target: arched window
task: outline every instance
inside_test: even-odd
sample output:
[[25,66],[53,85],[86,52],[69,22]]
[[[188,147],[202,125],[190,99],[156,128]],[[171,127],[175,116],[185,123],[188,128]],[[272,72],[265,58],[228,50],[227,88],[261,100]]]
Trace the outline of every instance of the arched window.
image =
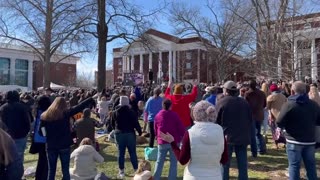
[[304,29],[311,29],[311,23],[307,23],[305,24],[304,25]]

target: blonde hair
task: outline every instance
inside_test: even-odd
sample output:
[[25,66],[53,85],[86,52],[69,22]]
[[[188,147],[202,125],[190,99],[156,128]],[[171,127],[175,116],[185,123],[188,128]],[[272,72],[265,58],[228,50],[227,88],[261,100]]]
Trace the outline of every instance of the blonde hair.
[[263,91],[267,97],[269,95],[269,91],[268,84],[267,83],[263,83],[261,86],[261,91]]
[[82,139],[81,144],[80,142],[80,146],[83,145],[93,145],[93,143],[91,139],[86,137],[87,138]]
[[46,111],[41,114],[41,119],[45,121],[52,121],[62,119],[66,110],[67,110],[67,103],[65,99],[61,97],[57,97],[49,107]]
[[10,136],[4,130],[0,128],[0,162],[6,166],[10,164],[14,159],[11,147],[14,145],[14,142]]
[[311,85],[310,90],[308,95],[310,99],[314,101],[319,105],[320,105],[320,99],[319,92],[317,88],[318,87],[312,86]]
[[147,170],[150,171],[151,171],[151,165],[149,161],[144,160],[140,160],[139,163],[138,168],[136,172],[136,174],[139,174]]

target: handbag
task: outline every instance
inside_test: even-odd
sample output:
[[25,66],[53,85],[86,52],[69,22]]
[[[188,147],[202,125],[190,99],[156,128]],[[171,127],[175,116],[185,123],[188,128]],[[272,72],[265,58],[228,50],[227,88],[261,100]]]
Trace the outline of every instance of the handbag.
[[151,161],[155,161],[157,160],[158,150],[157,148],[146,147],[144,150],[145,160]]
[[42,147],[39,147],[43,144],[41,143],[34,142],[34,135],[31,135],[31,144],[29,149],[29,153],[32,154],[36,154],[40,152],[40,148]]

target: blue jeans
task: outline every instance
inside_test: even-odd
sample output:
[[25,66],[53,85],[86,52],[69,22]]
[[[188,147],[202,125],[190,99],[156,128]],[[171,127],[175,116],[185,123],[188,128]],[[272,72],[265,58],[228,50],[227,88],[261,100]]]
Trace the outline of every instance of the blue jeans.
[[248,172],[247,153],[247,145],[232,145],[228,144],[228,161],[223,167],[223,179],[225,180],[229,180],[229,171],[230,165],[232,158],[232,154],[234,150],[235,152],[237,161],[238,173],[238,179],[241,180],[248,180]]
[[47,149],[48,165],[48,180],[53,180],[55,179],[56,169],[58,157],[60,158],[62,171],[63,176],[63,180],[70,180],[69,166],[70,162],[70,148],[66,148],[68,149],[55,150],[51,150]]
[[254,120],[253,121],[251,129],[251,142],[250,146],[251,148],[252,156],[257,156],[257,152],[264,153],[266,152],[266,144],[264,139],[262,135],[261,134],[261,122]]
[[289,179],[292,180],[299,180],[300,178],[300,167],[301,159],[303,159],[307,175],[308,180],[316,180],[317,178],[316,164],[315,153],[315,145],[301,145],[289,143],[287,142],[286,146],[287,156],[288,154],[289,172]]
[[27,138],[26,136],[25,138],[15,139],[14,140],[16,147],[16,148],[18,155],[16,162],[18,165],[18,166],[23,168],[24,158],[24,152],[26,148]]
[[158,145],[158,153],[157,160],[155,164],[154,179],[155,180],[160,180],[163,168],[167,153],[169,152],[170,158],[170,166],[168,180],[175,180],[177,176],[177,160],[172,149],[170,144],[160,144],[162,145]]
[[118,149],[118,165],[120,170],[124,170],[125,159],[125,155],[126,149],[127,148],[129,153],[131,162],[134,169],[135,170],[137,170],[138,166],[138,163],[136,151],[136,135],[133,133],[115,133],[115,137]]

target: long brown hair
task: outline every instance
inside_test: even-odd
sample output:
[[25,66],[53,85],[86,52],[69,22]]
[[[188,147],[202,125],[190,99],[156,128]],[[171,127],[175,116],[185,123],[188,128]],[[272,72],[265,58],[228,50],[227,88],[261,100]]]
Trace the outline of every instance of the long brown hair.
[[144,160],[140,160],[137,171],[136,170],[136,174],[139,174],[146,170],[151,171],[151,165],[149,161]]
[[2,164],[6,166],[12,162],[13,162],[14,159],[12,150],[11,148],[14,144],[14,142],[10,136],[4,130],[0,128],[0,160],[1,164]]
[[67,110],[67,103],[65,99],[61,97],[57,97],[45,112],[42,113],[41,118],[42,120],[47,121],[52,121],[62,119],[66,110]]

